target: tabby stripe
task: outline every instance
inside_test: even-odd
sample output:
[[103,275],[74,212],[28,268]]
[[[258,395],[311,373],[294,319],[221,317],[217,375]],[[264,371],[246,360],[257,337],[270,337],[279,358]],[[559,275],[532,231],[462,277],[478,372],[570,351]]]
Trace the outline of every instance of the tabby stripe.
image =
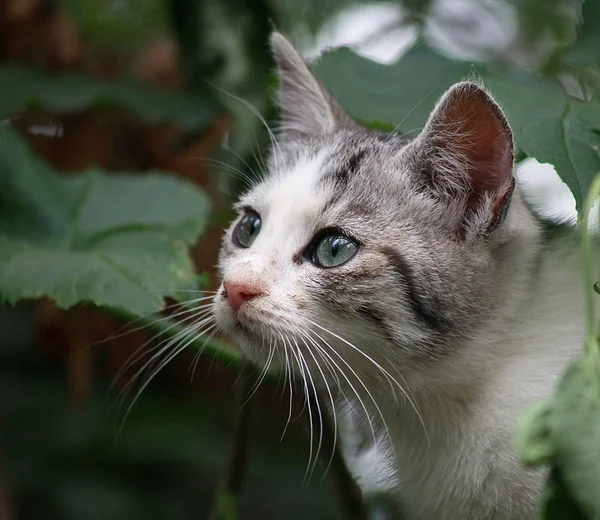
[[334,171],[328,176],[330,180],[343,187],[346,186],[351,176],[353,176],[357,173],[361,162],[366,154],[366,150],[360,150],[351,156],[345,165],[339,169]]
[[413,311],[419,318],[424,323],[430,328],[438,332],[443,332],[448,330],[451,326],[450,322],[444,317],[437,313],[423,300],[419,292],[415,279],[414,271],[401,253],[390,248],[384,248],[383,253],[396,272],[405,281],[407,300]]
[[371,323],[382,332],[382,333],[389,341],[394,342],[395,340],[392,332],[387,326],[383,317],[381,313],[372,306],[368,304],[362,304],[357,310],[358,313]]

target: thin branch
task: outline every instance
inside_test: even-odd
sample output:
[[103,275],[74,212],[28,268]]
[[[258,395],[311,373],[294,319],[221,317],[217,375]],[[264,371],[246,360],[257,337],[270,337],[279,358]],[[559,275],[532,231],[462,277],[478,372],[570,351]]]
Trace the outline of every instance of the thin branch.
[[251,406],[251,402],[246,402],[248,394],[251,390],[251,377],[252,370],[245,362],[241,368],[239,382],[237,387],[235,404],[236,420],[229,465],[218,490],[213,510],[210,516],[210,520],[234,520],[238,519],[242,494],[242,490],[248,466],[248,452]]

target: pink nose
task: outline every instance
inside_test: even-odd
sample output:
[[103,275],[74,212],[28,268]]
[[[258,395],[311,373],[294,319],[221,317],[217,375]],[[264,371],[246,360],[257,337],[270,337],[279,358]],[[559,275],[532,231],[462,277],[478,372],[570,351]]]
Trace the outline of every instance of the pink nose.
[[238,311],[242,304],[251,299],[255,298],[264,294],[263,291],[242,283],[237,284],[224,281],[223,286],[230,305],[234,312]]

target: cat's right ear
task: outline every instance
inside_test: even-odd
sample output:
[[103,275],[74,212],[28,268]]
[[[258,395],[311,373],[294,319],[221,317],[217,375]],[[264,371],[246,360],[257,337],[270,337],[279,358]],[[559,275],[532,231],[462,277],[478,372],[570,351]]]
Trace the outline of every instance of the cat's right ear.
[[358,127],[356,123],[350,118],[317,79],[292,45],[280,32],[272,32],[270,39],[270,46],[277,65],[279,76],[279,86],[277,96],[277,100],[280,110],[280,133],[283,138],[292,138],[302,136],[314,136],[329,133],[341,128]]
[[450,88],[437,104],[420,136],[414,141],[413,148],[417,153],[416,169],[421,180],[435,193],[443,198],[465,204],[462,222],[472,228],[479,227],[481,233],[488,233],[496,229],[502,222],[507,212],[515,185],[513,170],[514,153],[512,133],[508,122],[502,111],[487,91],[479,85],[471,82],[461,82]]

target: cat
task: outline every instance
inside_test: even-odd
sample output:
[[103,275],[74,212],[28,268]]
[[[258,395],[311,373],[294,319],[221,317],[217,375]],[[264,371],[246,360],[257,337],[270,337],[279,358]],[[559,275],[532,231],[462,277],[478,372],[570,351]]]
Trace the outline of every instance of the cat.
[[[532,403],[550,396],[563,370],[582,348],[584,336],[582,268],[576,231],[549,228],[531,211],[515,178],[512,130],[500,107],[482,85],[466,81],[454,85],[441,97],[419,135],[413,139],[361,127],[341,108],[282,34],[274,32],[270,44],[278,68],[280,120],[265,174],[234,206],[239,215],[225,233],[218,262],[222,282],[213,307],[217,322],[254,363],[294,372],[309,393],[318,388],[334,419],[347,463],[365,496],[383,492],[394,498],[408,520],[522,520],[533,519],[547,472],[523,468],[513,448],[516,419]],[[313,410],[314,420],[322,410]]]

